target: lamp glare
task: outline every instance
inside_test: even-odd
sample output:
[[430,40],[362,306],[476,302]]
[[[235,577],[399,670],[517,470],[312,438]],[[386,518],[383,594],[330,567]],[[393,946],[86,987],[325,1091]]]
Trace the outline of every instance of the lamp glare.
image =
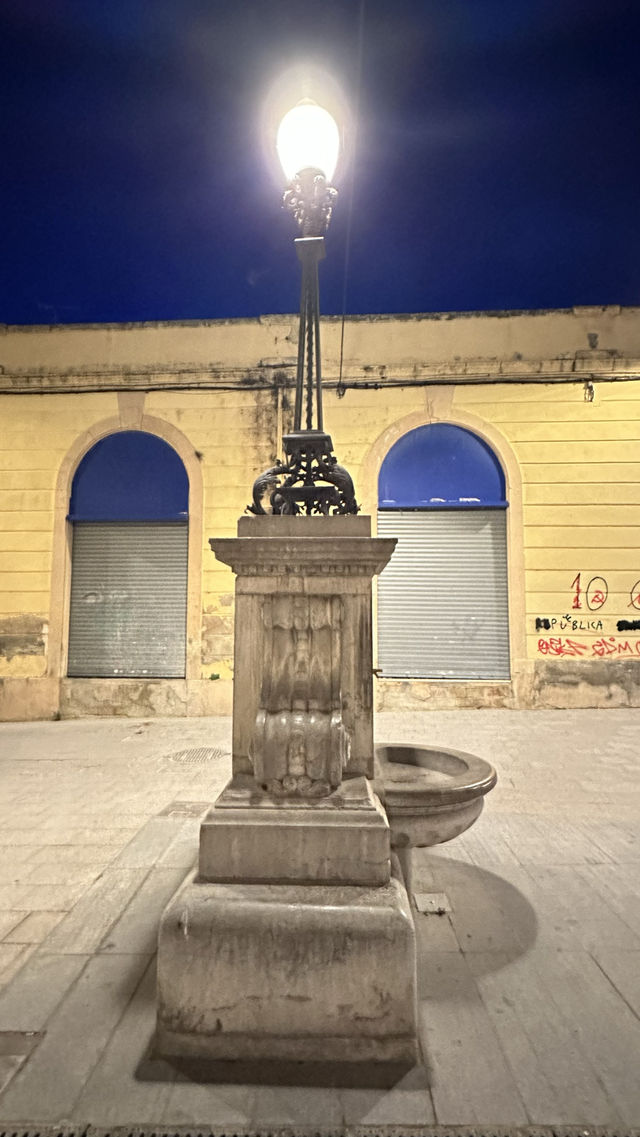
[[305,99],[286,113],[279,126],[276,138],[276,148],[286,179],[290,181],[305,169],[318,169],[330,183],[338,161],[340,141],[337,124],[329,112],[312,101]]

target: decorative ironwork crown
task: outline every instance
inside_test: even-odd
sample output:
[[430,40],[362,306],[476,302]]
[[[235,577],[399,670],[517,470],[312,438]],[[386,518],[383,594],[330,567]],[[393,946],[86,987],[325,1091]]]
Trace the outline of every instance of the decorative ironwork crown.
[[333,206],[338,194],[336,189],[328,184],[321,170],[307,169],[296,175],[283,195],[283,208],[292,214],[303,237],[322,237],[327,231],[331,217]]

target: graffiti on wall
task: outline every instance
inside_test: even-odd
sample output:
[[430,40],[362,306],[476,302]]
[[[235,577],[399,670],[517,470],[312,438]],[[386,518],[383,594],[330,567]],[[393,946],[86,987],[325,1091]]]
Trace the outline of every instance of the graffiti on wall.
[[602,637],[591,643],[578,642],[571,638],[556,637],[542,638],[538,640],[538,651],[544,655],[559,657],[575,657],[602,658],[606,656],[627,656],[640,657],[640,640],[619,639],[614,636]]
[[[582,585],[582,573],[578,573],[571,585],[573,592],[572,610],[582,609],[584,605],[591,611],[600,610],[607,602],[609,591],[608,584],[605,578],[601,576],[593,576],[584,589]],[[637,580],[630,590],[628,607],[633,607],[640,611],[640,580]]]
[[[540,654],[553,657],[600,658],[616,656],[640,657],[640,639],[621,638],[617,635],[600,635],[597,639],[586,642],[573,638],[573,632],[600,633],[605,631],[603,618],[590,613],[598,613],[605,608],[609,599],[609,584],[602,575],[595,575],[587,579],[585,574],[578,572],[570,585],[571,611],[560,616],[535,618],[535,630],[556,633],[538,640],[537,649]],[[640,619],[617,619],[615,629],[617,633],[640,631]],[[640,612],[640,578],[629,590],[627,606]],[[563,632],[571,633],[567,635],[556,634]]]
[[581,619],[573,618],[570,614],[566,614],[560,617],[550,617],[552,618],[540,617],[536,618],[535,630],[555,630],[556,628],[561,631],[567,630],[576,631],[591,631],[595,632],[603,630],[603,623],[602,619]]

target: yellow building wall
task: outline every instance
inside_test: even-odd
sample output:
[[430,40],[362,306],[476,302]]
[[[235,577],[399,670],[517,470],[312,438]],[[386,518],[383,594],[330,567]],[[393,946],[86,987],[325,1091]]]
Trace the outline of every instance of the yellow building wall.
[[4,397],[2,405],[2,427],[0,441],[0,677],[41,678],[47,674],[47,644],[49,632],[55,486],[61,462],[79,434],[85,432],[96,420],[115,414],[116,395],[110,392],[86,395],[34,396],[21,394]]
[[534,385],[457,388],[453,408],[463,408],[497,426],[515,453],[521,471],[523,495],[524,582],[527,656],[531,661],[626,659],[640,659],[640,627],[620,630],[617,622],[640,622],[640,381],[594,384],[594,401],[586,401],[583,385]]
[[251,490],[255,476],[274,462],[280,448],[276,435],[278,412],[277,391],[248,390],[244,391],[193,391],[151,392],[145,401],[145,412],[173,425],[186,435],[200,457],[203,482],[203,506],[201,519],[192,517],[190,523],[200,525],[202,552],[202,622],[201,679],[212,681],[212,675],[229,681],[233,674],[233,599],[235,579],[230,569],[216,560],[209,546],[209,537],[235,537],[238,517],[242,515],[251,500]]
[[[210,361],[213,332],[204,325],[98,329],[53,329],[10,339],[16,376],[33,367],[38,393],[4,392],[0,444],[0,717],[40,717],[54,713],[135,713],[211,713],[229,710],[233,665],[233,574],[215,560],[208,543],[211,536],[231,536],[250,499],[254,478],[281,455],[281,434],[291,426],[291,371],[295,326],[272,317],[266,322],[223,323],[214,368]],[[602,355],[584,363],[577,345],[584,341],[591,317],[551,314],[548,321],[531,315],[491,322],[490,316],[438,323],[417,318],[356,322],[348,331],[344,398],[335,393],[337,324],[327,327],[325,423],[339,461],[351,471],[362,508],[376,518],[378,466],[403,431],[430,421],[456,421],[486,434],[511,479],[510,579],[514,683],[480,687],[417,680],[401,685],[385,680],[379,685],[383,706],[443,705],[590,706],[640,703],[640,587],[640,376],[640,327],[638,316],[624,321],[625,353],[616,378]],[[193,593],[192,647],[198,665],[185,682],[64,681],[65,643],[49,644],[52,626],[62,638],[69,585],[60,567],[65,559],[54,521],[61,474],[74,451],[76,463],[107,421],[113,429],[145,429],[141,416],[179,432],[201,475],[202,501],[191,515],[202,570]],[[542,358],[552,339],[556,362],[513,362],[506,349],[525,343]],[[155,334],[173,369],[173,389],[161,390]],[[470,354],[438,359],[440,339],[447,336]],[[565,360],[560,350],[568,335],[558,327],[579,328]],[[593,401],[586,400],[582,367],[593,380]],[[194,375],[207,378],[210,389],[187,389]],[[52,374],[66,391],[47,394]],[[606,311],[601,326],[615,330],[615,316]],[[543,382],[545,367],[563,381]],[[371,381],[376,387],[355,389],[350,383]],[[471,354],[482,338],[482,357]]]
[[[535,666],[530,703],[543,683],[541,702],[546,705],[615,705],[633,683],[630,670],[605,673],[601,661],[640,661],[640,381],[593,384],[593,401],[585,400],[582,384],[529,384],[510,387],[457,389],[455,407],[470,410],[498,428],[515,453],[522,477],[526,656]],[[593,665],[590,670],[573,666],[584,661]]]

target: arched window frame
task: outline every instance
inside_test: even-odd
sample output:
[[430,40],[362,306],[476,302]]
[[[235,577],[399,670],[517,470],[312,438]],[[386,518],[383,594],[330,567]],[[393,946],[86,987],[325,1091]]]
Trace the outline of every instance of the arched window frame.
[[132,421],[124,406],[122,414],[103,419],[94,424],[78,437],[62,461],[58,475],[55,493],[47,676],[54,681],[67,676],[67,666],[71,578],[72,523],[68,519],[70,497],[74,475],[81,461],[97,442],[111,434],[126,430],[140,430],[161,438],[175,450],[185,466],[189,483],[189,526],[188,543],[186,680],[198,680],[201,675],[201,634],[203,523],[203,485],[201,464],[194,447],[184,434],[171,424],[154,416],[142,414]]
[[[496,454],[480,436],[457,424],[447,423],[428,423],[407,432],[391,446],[381,465],[378,480],[378,510],[507,509],[505,476]],[[435,485],[442,491],[447,488],[447,496],[421,496],[422,492]],[[411,467],[417,467],[413,481],[410,475]]]
[[[484,440],[497,456],[505,475],[505,492],[509,505],[507,513],[508,589],[510,650],[512,670],[511,686],[515,689],[521,682],[526,681],[527,669],[525,607],[525,583],[522,476],[517,458],[508,440],[495,426],[476,415],[453,407],[454,386],[435,386],[429,390],[427,407],[388,423],[364,454],[359,481],[363,512],[371,515],[374,533],[377,529],[378,482],[381,466],[388,452],[401,437],[417,427],[442,422],[463,427]],[[374,581],[374,662],[377,666],[377,581]],[[444,681],[414,680],[418,683],[431,683]],[[514,690],[515,702],[519,700],[519,690]],[[496,684],[489,682],[486,687],[493,688]]]
[[77,465],[72,482],[68,519],[74,522],[188,521],[188,479],[184,465],[174,448],[156,434],[139,430],[121,430],[107,435],[92,446]]

